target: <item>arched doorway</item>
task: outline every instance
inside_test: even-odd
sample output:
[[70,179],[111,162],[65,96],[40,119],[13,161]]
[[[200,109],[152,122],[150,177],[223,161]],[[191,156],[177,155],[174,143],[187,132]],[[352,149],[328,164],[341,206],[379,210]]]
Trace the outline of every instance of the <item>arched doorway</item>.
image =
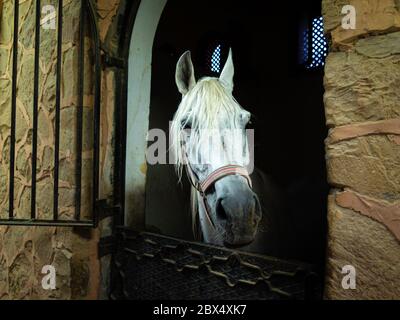
[[[175,64],[180,54],[189,48],[192,52],[198,76],[206,75],[209,49],[219,43],[233,47],[236,67],[236,88],[235,95],[243,106],[258,117],[256,132],[260,132],[258,151],[255,164],[271,175],[273,180],[290,195],[292,201],[285,214],[300,220],[293,238],[288,240],[288,245],[294,248],[291,255],[280,257],[302,260],[317,264],[319,272],[323,269],[324,259],[327,184],[325,174],[324,147],[323,141],[326,135],[322,97],[322,71],[306,73],[297,63],[298,36],[297,31],[300,15],[294,14],[289,17],[275,14],[286,11],[277,7],[266,13],[261,7],[249,5],[203,2],[195,10],[182,0],[153,3],[142,1],[133,16],[134,24],[130,44],[128,76],[126,85],[128,98],[126,119],[127,125],[126,138],[125,191],[125,225],[134,229],[152,231],[177,238],[191,240],[191,233],[187,202],[188,196],[187,190],[179,185],[172,166],[147,166],[145,157],[146,147],[146,134],[149,128],[160,128],[166,130],[179,101],[179,95],[175,87],[174,78]],[[274,30],[278,25],[290,37],[286,38]],[[278,257],[280,252],[270,252]],[[299,234],[303,241],[296,241]],[[208,11],[215,14],[210,16]]]

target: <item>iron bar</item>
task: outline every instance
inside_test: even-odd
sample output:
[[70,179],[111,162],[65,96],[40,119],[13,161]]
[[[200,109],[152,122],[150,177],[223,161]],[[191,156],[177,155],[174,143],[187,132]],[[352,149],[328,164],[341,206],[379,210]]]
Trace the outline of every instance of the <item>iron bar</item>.
[[76,174],[75,178],[76,182],[75,207],[75,219],[78,220],[80,219],[81,211],[81,190],[82,168],[82,145],[83,119],[84,97],[84,63],[85,33],[85,26],[86,10],[85,0],[81,0],[80,25],[80,39],[78,69],[79,67],[78,92],[78,96],[77,125],[77,130],[76,135],[77,135],[76,158]]
[[31,189],[31,219],[36,219],[36,180],[37,158],[38,116],[39,80],[39,69],[40,47],[40,30],[41,8],[41,0],[36,0],[36,4],[35,33],[35,44],[34,67],[34,76],[33,111],[33,117],[32,140],[32,166]]
[[55,118],[55,139],[54,170],[54,183],[53,216],[53,220],[56,221],[58,220],[59,212],[58,208],[59,188],[59,161],[60,133],[60,123],[61,101],[61,78],[62,56],[62,36],[63,28],[62,30],[63,10],[63,0],[59,0],[58,7],[58,13],[57,36],[57,56],[56,89],[56,95]]
[[35,219],[37,220],[21,219],[16,219],[12,220],[0,219],[0,225],[23,226],[41,226],[45,227],[45,226],[49,227],[53,226],[60,227],[94,227],[94,224],[92,220],[83,221],[69,220],[59,220],[55,221],[51,220],[43,220]]
[[11,114],[11,121],[10,144],[10,163],[9,186],[9,219],[14,219],[14,188],[15,166],[15,157],[16,123],[16,107],[17,85],[18,52],[19,14],[19,1],[14,1],[14,19],[13,42],[13,54],[12,77],[12,91]]
[[96,204],[98,199],[99,191],[99,174],[100,136],[100,101],[101,79],[101,73],[100,40],[98,31],[98,27],[96,22],[95,9],[93,2],[90,0],[86,0],[88,1],[91,25],[91,29],[93,37],[95,61],[94,62],[95,71],[94,94],[94,109],[93,126],[94,130],[93,133],[94,137],[93,144],[94,151],[93,152],[93,165],[92,188],[93,192],[92,199],[92,216],[96,226],[98,222],[96,216]]

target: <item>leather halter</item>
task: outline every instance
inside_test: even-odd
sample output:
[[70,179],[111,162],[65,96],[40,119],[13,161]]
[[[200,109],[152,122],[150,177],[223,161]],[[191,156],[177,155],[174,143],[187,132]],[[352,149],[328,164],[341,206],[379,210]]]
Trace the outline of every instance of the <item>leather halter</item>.
[[[206,197],[206,193],[210,187],[216,183],[219,180],[227,176],[234,175],[238,175],[244,177],[248,183],[250,188],[252,188],[252,182],[247,170],[245,167],[237,165],[229,165],[223,166],[210,173],[203,181],[199,181],[197,177],[193,171],[190,165],[189,161],[186,161],[186,170],[189,180],[192,185],[198,192],[202,199],[203,207],[206,213],[207,220],[211,226],[215,229],[215,226],[211,218],[210,208],[207,203]],[[184,154],[187,159],[186,151]]]

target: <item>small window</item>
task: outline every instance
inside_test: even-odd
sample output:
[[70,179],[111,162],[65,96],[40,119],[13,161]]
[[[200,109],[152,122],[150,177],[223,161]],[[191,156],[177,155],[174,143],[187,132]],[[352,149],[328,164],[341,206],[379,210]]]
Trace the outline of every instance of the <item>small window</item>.
[[319,17],[312,19],[310,26],[304,31],[303,36],[303,45],[302,49],[303,59],[303,63],[307,69],[312,69],[319,68],[324,66],[326,57],[328,52],[328,45],[327,40],[324,35],[324,30],[323,17]]
[[211,67],[211,71],[216,73],[220,73],[221,65],[221,45],[218,45],[214,50],[212,54],[210,63]]
[[220,38],[215,38],[207,41],[206,49],[203,55],[204,59],[203,65],[205,69],[203,70],[203,74],[215,77],[218,77],[222,71],[225,60],[227,57],[230,45],[225,41]]

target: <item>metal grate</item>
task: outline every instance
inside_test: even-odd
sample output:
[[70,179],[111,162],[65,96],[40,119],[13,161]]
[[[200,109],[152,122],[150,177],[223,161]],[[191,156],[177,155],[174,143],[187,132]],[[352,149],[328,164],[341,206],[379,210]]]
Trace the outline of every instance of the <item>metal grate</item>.
[[220,73],[221,65],[221,45],[218,45],[215,49],[212,54],[210,63],[211,65],[211,71],[216,73]]
[[301,57],[302,61],[300,61],[304,64],[307,64],[309,60],[309,50],[310,52],[309,45],[309,31],[308,29],[303,32],[301,41],[303,46],[302,45]]
[[312,20],[309,30],[304,31],[303,38],[303,60],[306,64],[306,68],[310,69],[315,68],[324,67],[325,61],[328,51],[328,47],[327,40],[324,35],[324,30],[323,17],[317,17]]
[[[37,186],[38,178],[37,173],[39,112],[40,69],[42,10],[42,0],[36,0],[33,8],[35,17],[34,38],[34,67],[33,84],[31,141],[32,147],[31,156],[30,207],[30,217],[21,218],[15,214],[15,198],[16,190],[15,186],[16,162],[16,152],[17,110],[18,80],[19,32],[14,32],[13,36],[11,106],[10,155],[8,218],[0,214],[0,225],[36,225],[59,226],[96,226],[95,208],[98,195],[99,147],[100,95],[100,53],[99,39],[93,5],[90,0],[80,0],[80,18],[79,35],[77,95],[76,145],[75,174],[76,182],[74,200],[74,212],[73,217],[66,219],[61,217],[59,207],[60,181],[60,136],[63,129],[60,119],[61,111],[61,96],[62,84],[63,16],[64,0],[55,0],[57,9],[52,20],[57,19],[57,23],[55,32],[57,40],[56,49],[57,56],[56,67],[54,119],[54,169],[52,173],[53,181],[53,189],[52,196],[53,200],[52,215],[49,219],[38,216],[37,207],[37,199],[38,193]],[[82,140],[84,134],[92,134],[93,148],[91,170],[92,203],[90,215],[81,216],[82,168],[82,159],[83,151]],[[93,53],[93,65],[89,66],[94,71],[94,76],[90,75],[92,83],[91,87],[93,98],[93,116],[91,133],[83,132],[84,118],[83,114],[84,100],[84,88],[89,76],[85,72],[85,61],[84,54],[88,50]],[[14,30],[20,30],[20,10],[21,2],[14,0]],[[85,38],[91,39],[90,43],[85,43]]]
[[194,243],[149,233],[136,233],[130,230],[121,228],[117,232],[117,246],[112,265],[112,276],[111,299],[117,300],[124,299],[143,299],[148,300],[181,299],[186,300],[209,299],[265,300],[274,299],[319,299],[321,295],[320,282],[318,277],[309,265],[253,254],[246,253],[198,243]]
[[206,51],[204,57],[205,73],[215,77],[219,76],[222,70],[223,62],[227,55],[229,47],[226,41],[219,39],[214,39],[208,42]]

